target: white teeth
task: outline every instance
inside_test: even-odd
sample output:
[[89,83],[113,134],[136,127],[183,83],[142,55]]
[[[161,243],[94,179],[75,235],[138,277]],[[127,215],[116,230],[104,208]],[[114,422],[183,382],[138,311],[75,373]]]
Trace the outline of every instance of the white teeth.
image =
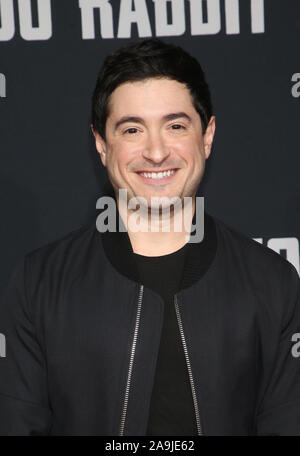
[[140,173],[145,177],[155,179],[160,179],[164,177],[171,176],[169,175],[174,174],[175,170],[170,170],[166,171],[157,173],[151,172],[153,173]]

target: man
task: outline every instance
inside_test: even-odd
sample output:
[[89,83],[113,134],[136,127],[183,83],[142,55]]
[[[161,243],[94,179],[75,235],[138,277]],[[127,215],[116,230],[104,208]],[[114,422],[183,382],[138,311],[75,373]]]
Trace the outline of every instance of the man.
[[[205,212],[203,241],[192,243],[192,233],[200,211],[197,205],[196,194],[212,145],[215,129],[209,89],[199,63],[182,49],[151,38],[129,45],[107,57],[99,74],[92,101],[92,130],[97,148],[112,185],[116,212],[117,229],[104,231],[98,223],[74,231],[62,239],[30,252],[16,267],[2,301],[0,313],[0,332],[6,336],[6,356],[0,359],[0,433],[4,435],[263,435],[300,435],[300,363],[292,342],[300,331],[299,277],[294,267],[279,255],[225,225]],[[191,198],[191,209],[179,231],[174,228],[182,214],[177,205],[170,210],[170,230],[164,232],[163,210],[152,197],[183,202]],[[129,219],[141,209],[141,226],[147,226],[151,218],[156,230],[135,230]],[[126,191],[125,205],[120,196],[120,190]]]

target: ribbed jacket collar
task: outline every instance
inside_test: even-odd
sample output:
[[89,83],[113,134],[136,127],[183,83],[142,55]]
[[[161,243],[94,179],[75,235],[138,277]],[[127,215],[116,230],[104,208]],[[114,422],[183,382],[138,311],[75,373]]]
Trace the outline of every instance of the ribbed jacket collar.
[[[204,216],[204,237],[202,242],[196,243],[188,242],[186,256],[180,289],[187,288],[199,280],[209,268],[216,254],[217,248],[217,236],[214,218],[205,211]],[[119,230],[119,213],[116,203],[117,219],[117,228],[116,232],[107,231],[101,234],[102,243],[106,255],[111,264],[119,273],[136,282],[140,283],[140,280],[136,261],[128,233],[127,231],[123,232]],[[196,212],[193,218],[193,224],[196,224]],[[111,195],[115,200],[115,196],[111,194]]]

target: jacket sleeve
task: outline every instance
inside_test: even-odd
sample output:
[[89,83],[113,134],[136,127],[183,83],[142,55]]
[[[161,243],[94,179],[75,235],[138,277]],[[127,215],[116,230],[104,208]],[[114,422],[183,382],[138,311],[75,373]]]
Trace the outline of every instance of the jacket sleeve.
[[34,322],[26,278],[26,273],[28,267],[25,256],[15,267],[8,284],[0,300],[0,393],[0,435],[47,435],[51,425],[51,412],[48,402],[46,366],[42,349],[38,339]]
[[298,274],[295,268],[289,264],[288,273],[284,273],[281,279],[284,284],[283,290],[279,297],[282,309],[281,328],[276,347],[276,355],[272,364],[271,374],[263,396],[256,422],[258,435],[300,435],[300,343],[296,343],[300,340],[300,282]]

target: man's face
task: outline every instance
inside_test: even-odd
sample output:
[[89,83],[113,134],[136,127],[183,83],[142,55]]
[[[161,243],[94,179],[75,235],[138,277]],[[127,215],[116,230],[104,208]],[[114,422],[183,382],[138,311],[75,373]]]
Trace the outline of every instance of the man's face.
[[[215,128],[215,117],[211,118],[205,134],[203,135],[200,117],[194,107],[190,93],[185,85],[174,80],[153,78],[142,81],[125,83],[116,88],[111,95],[109,103],[109,113],[106,124],[106,141],[94,130],[97,150],[100,154],[103,165],[107,167],[109,177],[118,198],[118,189],[127,189],[128,197],[145,197],[150,208],[151,202],[151,197],[172,197],[177,196],[183,201],[184,196],[194,196],[202,178],[205,166],[205,161],[209,156]],[[167,175],[158,173],[169,171]]]

